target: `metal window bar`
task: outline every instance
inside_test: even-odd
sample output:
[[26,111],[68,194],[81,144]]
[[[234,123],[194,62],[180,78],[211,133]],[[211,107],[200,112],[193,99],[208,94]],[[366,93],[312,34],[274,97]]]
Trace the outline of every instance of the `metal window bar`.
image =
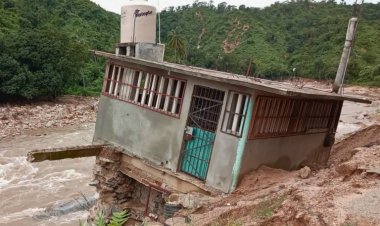
[[136,70],[113,64],[108,64],[103,85],[103,95],[112,97],[120,100],[147,108],[157,112],[176,117],[179,117],[182,107],[182,103],[186,86],[186,81],[179,79],[166,76],[161,76],[154,74]]
[[250,137],[251,139],[265,137],[271,137],[303,134],[313,130],[321,130],[319,131],[329,130],[332,125],[331,120],[332,117],[336,117],[336,107],[334,107],[337,101],[307,100],[294,99],[275,97],[257,97],[253,126],[251,128]]
[[224,96],[224,92],[218,90],[202,87],[197,85],[194,89],[193,99],[190,110],[189,117],[188,126],[197,127],[208,131],[215,132],[217,128],[221,109],[223,104]]
[[229,94],[226,105],[223,122],[222,127],[222,132],[235,136],[240,137],[242,134],[242,129],[245,121],[249,98],[248,95],[232,91],[230,91]]

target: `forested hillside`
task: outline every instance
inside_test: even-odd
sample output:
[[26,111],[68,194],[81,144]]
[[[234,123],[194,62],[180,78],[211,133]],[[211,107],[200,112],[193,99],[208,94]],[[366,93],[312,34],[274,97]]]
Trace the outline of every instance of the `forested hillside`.
[[112,50],[114,44],[118,42],[119,32],[119,16],[106,11],[88,0],[0,0],[0,97],[19,97],[31,99],[42,96],[56,96],[65,93],[99,93],[99,88],[102,82],[103,64],[88,54],[88,49]]
[[[223,3],[216,6],[209,2],[196,2],[191,5],[175,8],[169,8],[161,13],[161,41],[167,44],[166,60],[175,62],[238,73],[245,74],[250,61],[253,65],[253,75],[275,79],[292,75],[325,79],[330,79],[335,76],[343,46],[348,21],[352,12],[352,6],[330,0],[317,3],[307,0],[298,0],[284,3],[277,3],[264,9],[250,8],[244,6],[234,7]],[[99,93],[102,81],[104,62],[89,55],[87,50],[92,49],[113,51],[113,45],[119,41],[119,16],[104,10],[89,0],[0,0],[0,97],[11,97],[31,99],[42,96],[57,96],[65,93],[78,94],[88,94]],[[380,4],[365,4],[360,19],[357,38],[348,71],[349,82],[358,82],[373,85],[380,85]]]
[[[349,18],[352,14],[353,5],[331,1],[323,1],[318,3],[308,0],[298,0],[285,3],[277,3],[264,9],[248,8],[243,5],[235,7],[223,3],[216,6],[203,2],[196,2],[192,5],[176,8],[170,8],[162,13],[162,38],[164,42],[168,42],[167,37],[170,32],[174,38],[182,40],[184,44],[184,57],[175,57],[175,51],[168,49],[167,58],[172,61],[183,61],[187,64],[245,74],[250,60],[254,62],[254,75],[271,78],[278,78],[293,74],[293,67],[296,75],[321,79],[330,79],[335,77],[343,47]],[[362,10],[357,33],[357,38],[348,71],[348,79],[352,82],[357,82],[380,85],[380,4],[365,4]]]

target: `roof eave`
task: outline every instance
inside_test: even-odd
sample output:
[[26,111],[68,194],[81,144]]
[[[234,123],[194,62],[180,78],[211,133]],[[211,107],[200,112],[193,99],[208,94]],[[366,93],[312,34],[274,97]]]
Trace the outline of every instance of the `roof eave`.
[[117,56],[113,54],[99,51],[90,51],[95,55],[119,61],[142,65],[142,66],[151,67],[167,71],[170,76],[171,72],[209,80],[222,82],[254,89],[279,95],[285,96],[289,96],[307,98],[317,98],[335,100],[344,100],[361,103],[370,104],[373,102],[368,99],[354,96],[333,94],[334,93],[325,93],[321,91],[317,93],[319,94],[314,93],[298,92],[287,89],[277,87],[273,87],[270,85],[253,81],[248,82],[236,79],[220,77],[216,77],[205,73],[197,72],[186,70],[172,66],[165,65],[164,63],[149,61],[132,57],[121,56]]

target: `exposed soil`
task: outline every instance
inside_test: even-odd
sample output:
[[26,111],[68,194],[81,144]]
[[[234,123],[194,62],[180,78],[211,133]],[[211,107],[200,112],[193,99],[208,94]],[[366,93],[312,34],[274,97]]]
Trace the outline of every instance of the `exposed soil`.
[[[210,201],[210,204],[193,212],[183,212],[179,214],[188,217],[193,225],[315,225],[319,226],[330,225],[380,225],[380,210],[378,206],[380,202],[380,172],[374,173],[375,169],[380,170],[380,145],[359,148],[354,156],[346,162],[312,173],[308,179],[301,179],[298,171],[291,172],[263,167],[249,174],[242,182],[236,192],[226,197]],[[174,225],[187,225],[178,222]]]
[[[345,102],[340,123],[338,129],[338,141],[334,147],[327,168],[312,172],[304,178],[302,170],[290,172],[282,170],[269,168],[264,166],[252,172],[245,176],[234,193],[221,197],[210,199],[209,204],[195,210],[188,210],[180,212],[177,217],[167,221],[168,225],[189,225],[182,219],[186,218],[193,225],[228,225],[232,226],[249,225],[274,225],[278,226],[287,225],[297,226],[312,225],[320,226],[331,225],[353,225],[357,226],[380,225],[380,116],[380,88],[366,88],[354,86],[345,88],[345,93],[364,96],[371,99],[373,103],[369,105]],[[313,81],[306,81],[304,85],[326,90],[330,89],[330,85]]]
[[198,49],[201,48],[201,44],[200,46],[203,37],[205,34],[207,30],[205,24],[205,19],[203,14],[201,14],[203,13],[199,11],[195,13],[197,14],[196,15],[199,19],[202,25],[202,30],[198,37],[198,41],[197,46]]
[[331,154],[329,161],[329,164],[337,165],[338,164],[351,159],[353,155],[357,152],[356,148],[361,147],[367,147],[375,145],[380,145],[380,124],[376,124],[356,132],[352,135],[348,137],[334,145]]
[[240,45],[241,41],[241,40],[246,32],[250,29],[250,25],[246,24],[242,24],[238,19],[235,19],[233,22],[233,29],[227,33],[227,37],[226,38],[223,42],[221,47],[222,47],[225,53],[231,53]]

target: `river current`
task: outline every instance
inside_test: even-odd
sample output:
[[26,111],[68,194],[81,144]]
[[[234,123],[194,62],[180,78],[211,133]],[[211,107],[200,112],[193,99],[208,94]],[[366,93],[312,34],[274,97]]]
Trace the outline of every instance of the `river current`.
[[92,169],[95,163],[95,158],[88,158],[64,160],[51,162],[29,163],[26,159],[26,155],[30,150],[91,144],[94,128],[94,124],[86,124],[79,127],[66,128],[47,131],[35,131],[31,133],[12,138],[8,138],[0,140],[0,225],[20,226],[27,225],[49,226],[52,225],[79,225],[79,220],[87,218],[88,213],[86,210],[87,201],[93,203],[96,197],[95,187],[88,186],[92,179]]

